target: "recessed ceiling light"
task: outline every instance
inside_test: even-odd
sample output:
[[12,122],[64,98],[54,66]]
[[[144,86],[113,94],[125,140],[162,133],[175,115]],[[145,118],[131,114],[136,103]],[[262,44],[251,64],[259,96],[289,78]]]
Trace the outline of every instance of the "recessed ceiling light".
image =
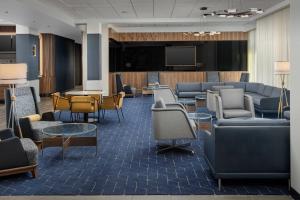
[[233,8],[225,10],[229,13],[236,13],[237,11],[237,9],[236,8]]
[[203,11],[208,9],[208,7],[201,7],[200,10],[204,10]]
[[224,18],[227,16],[223,14],[220,15],[218,15],[219,17]]
[[121,13],[126,14],[128,12],[126,11],[121,11]]
[[10,12],[6,11],[3,13],[7,14]]

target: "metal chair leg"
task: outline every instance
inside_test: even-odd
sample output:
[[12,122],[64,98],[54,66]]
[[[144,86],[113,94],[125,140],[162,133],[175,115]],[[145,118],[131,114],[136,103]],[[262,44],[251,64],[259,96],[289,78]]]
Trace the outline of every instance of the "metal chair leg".
[[221,191],[222,185],[222,181],[220,177],[218,180],[218,190]]
[[120,108],[120,109],[123,119],[125,119],[122,108]]
[[63,111],[59,111],[59,115],[58,119],[60,120],[61,116],[61,112]]
[[120,118],[119,113],[117,108],[114,110],[116,110],[118,118],[119,124],[120,122]]

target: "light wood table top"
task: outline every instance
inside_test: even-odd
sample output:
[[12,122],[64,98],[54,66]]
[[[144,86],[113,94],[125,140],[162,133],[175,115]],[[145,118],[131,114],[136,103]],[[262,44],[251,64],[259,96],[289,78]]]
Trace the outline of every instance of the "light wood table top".
[[84,91],[72,90],[74,91],[69,91],[65,93],[65,95],[74,96],[81,96],[96,95],[103,95],[104,93],[104,91],[96,90],[82,90]]

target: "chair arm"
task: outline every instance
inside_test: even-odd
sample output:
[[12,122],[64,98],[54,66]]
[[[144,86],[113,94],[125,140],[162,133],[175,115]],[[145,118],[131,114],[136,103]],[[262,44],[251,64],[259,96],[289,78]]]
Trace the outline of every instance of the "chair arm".
[[249,95],[244,95],[244,99],[245,105],[246,110],[250,111],[252,115],[252,117],[255,117],[255,112],[253,100],[251,96]]
[[277,110],[278,108],[280,98],[278,97],[265,97],[267,98],[262,98],[260,102],[260,106],[262,110]]
[[42,119],[40,120],[45,121],[55,121],[55,117],[54,112],[47,112],[42,114]]
[[290,111],[290,106],[284,106],[283,109],[283,111]]
[[166,107],[169,108],[173,108],[184,109],[182,110],[186,111],[186,108],[180,103],[170,103],[166,104]]
[[0,139],[3,140],[14,137],[14,133],[13,133],[12,129],[4,129],[0,131]]
[[6,169],[24,166],[29,165],[29,160],[28,162],[27,156],[25,152],[21,143],[20,139],[16,137],[13,137],[8,139],[0,141],[0,169]]
[[215,96],[216,106],[216,115],[217,119],[221,119],[225,118],[223,116],[223,111],[222,100],[220,96],[218,95]]

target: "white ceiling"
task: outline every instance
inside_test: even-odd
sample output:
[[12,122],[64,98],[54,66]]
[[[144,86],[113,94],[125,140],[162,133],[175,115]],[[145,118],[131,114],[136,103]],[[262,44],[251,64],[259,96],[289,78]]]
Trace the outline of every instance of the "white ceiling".
[[285,0],[35,0],[42,3],[62,10],[71,16],[76,19],[87,19],[130,18],[196,18],[201,16],[200,7],[208,7],[208,11],[217,10],[223,10],[230,7],[246,9],[254,7],[266,10]]

